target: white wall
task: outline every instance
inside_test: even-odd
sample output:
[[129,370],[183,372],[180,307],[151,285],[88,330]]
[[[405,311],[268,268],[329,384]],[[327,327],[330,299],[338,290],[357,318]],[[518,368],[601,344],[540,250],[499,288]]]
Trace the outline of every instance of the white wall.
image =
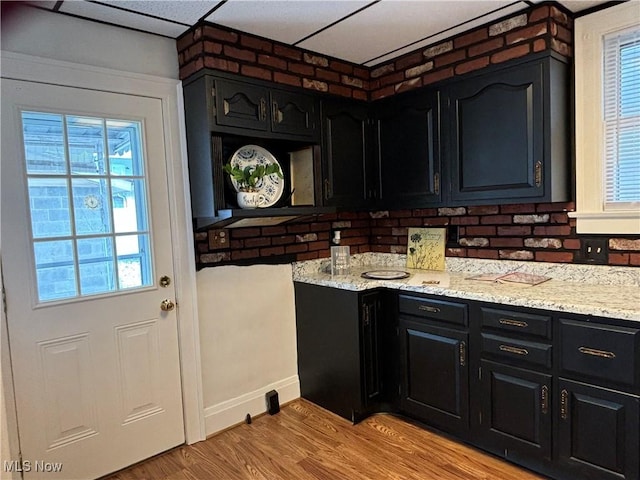
[[206,419],[207,435],[243,421],[247,413],[254,415],[266,411],[264,394],[272,389],[278,390],[280,404],[299,397],[299,383],[297,373],[297,364],[294,298],[291,265],[257,265],[248,267],[228,266],[203,269],[197,275],[204,400]]
[[108,68],[128,72],[178,79],[178,60],[175,40],[94,22],[25,6],[2,17],[1,42],[1,50],[81,64]]

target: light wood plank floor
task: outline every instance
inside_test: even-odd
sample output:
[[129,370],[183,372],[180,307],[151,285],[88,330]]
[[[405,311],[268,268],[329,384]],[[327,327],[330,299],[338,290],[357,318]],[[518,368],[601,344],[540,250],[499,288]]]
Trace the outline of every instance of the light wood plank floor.
[[459,480],[472,479],[501,480],[538,480],[543,478],[474,449],[462,445],[390,415],[375,415],[354,426],[349,422],[307,401],[301,399],[284,406],[279,414],[272,416],[265,415],[254,419],[252,423],[240,425],[194,445],[179,447],[102,480],[276,480],[280,479],[305,480],[401,480]]

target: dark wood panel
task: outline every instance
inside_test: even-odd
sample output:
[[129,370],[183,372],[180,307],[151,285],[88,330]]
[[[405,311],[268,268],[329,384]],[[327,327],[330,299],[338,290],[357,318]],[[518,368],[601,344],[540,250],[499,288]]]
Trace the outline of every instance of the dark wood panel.
[[273,132],[314,138],[318,136],[319,102],[313,96],[277,90],[271,90],[271,123]]
[[559,384],[559,391],[558,463],[577,478],[593,480],[638,480],[640,473],[639,444],[640,401],[639,397],[576,382],[560,379]]
[[520,460],[525,457],[528,461],[551,460],[551,428],[552,408],[551,375],[503,365],[483,360],[481,364],[482,370],[482,398],[480,427],[485,445],[503,456]]
[[402,392],[400,406],[402,410],[429,424],[448,432],[464,435],[469,428],[469,397],[467,349],[468,341],[468,333],[420,323],[401,316],[400,321],[401,362],[403,375]]
[[269,128],[268,115],[268,108],[269,92],[267,88],[242,82],[217,79],[215,83],[216,123],[223,126],[236,127],[252,130],[265,131]]

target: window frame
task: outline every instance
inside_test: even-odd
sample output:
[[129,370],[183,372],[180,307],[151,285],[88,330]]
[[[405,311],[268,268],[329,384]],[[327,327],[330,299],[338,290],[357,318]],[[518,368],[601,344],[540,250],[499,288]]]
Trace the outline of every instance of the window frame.
[[622,31],[640,25],[637,2],[627,2],[576,19],[574,24],[575,44],[575,86],[576,170],[576,212],[571,212],[569,217],[576,218],[576,229],[578,234],[640,234],[640,209],[618,210],[604,210],[605,196],[604,177],[605,161],[604,157],[603,76],[603,37],[617,31]]

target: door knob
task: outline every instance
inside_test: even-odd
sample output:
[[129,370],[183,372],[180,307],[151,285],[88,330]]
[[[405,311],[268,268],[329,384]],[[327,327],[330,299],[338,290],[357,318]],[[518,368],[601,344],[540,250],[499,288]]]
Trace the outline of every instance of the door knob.
[[166,299],[165,299],[161,302],[160,307],[162,311],[171,311],[175,309],[175,304],[172,300]]

